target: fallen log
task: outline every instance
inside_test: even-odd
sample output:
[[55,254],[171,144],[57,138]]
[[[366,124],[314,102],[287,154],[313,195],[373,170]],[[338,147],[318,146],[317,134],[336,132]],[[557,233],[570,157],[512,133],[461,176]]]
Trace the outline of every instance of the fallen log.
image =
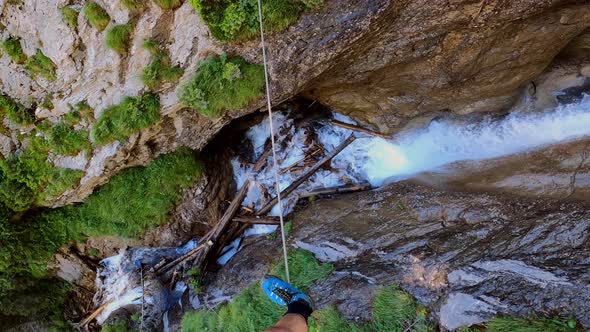
[[303,162],[320,152],[323,151],[323,148],[318,148],[310,154],[307,155],[303,158],[285,168],[281,169],[279,173],[282,174],[283,174],[297,166],[299,163]]
[[93,312],[85,319],[79,324],[80,325],[78,326],[83,328],[85,326],[97,317],[113,300],[110,300],[108,301],[99,307]]
[[[298,187],[303,183],[321,167],[332,159],[355,140],[357,138],[353,135],[351,135],[339,146],[332,151],[325,157],[303,173],[289,186],[281,192],[281,197],[285,198]],[[257,216],[266,215],[277,203],[278,199],[279,198],[275,197],[256,213]]]
[[384,134],[368,129],[355,125],[350,124],[336,120],[330,120],[330,123],[337,126],[347,129],[364,133],[370,135],[386,139],[391,139],[391,136],[389,135]]
[[275,225],[279,225],[281,221],[277,218],[271,217],[267,217],[263,218],[254,216],[238,216],[233,218],[234,221],[246,224],[256,224]]
[[314,196],[338,194],[354,192],[363,191],[371,189],[371,185],[368,183],[362,183],[364,184],[352,185],[348,185],[333,187],[315,189],[310,191],[299,194],[299,198],[306,198]]

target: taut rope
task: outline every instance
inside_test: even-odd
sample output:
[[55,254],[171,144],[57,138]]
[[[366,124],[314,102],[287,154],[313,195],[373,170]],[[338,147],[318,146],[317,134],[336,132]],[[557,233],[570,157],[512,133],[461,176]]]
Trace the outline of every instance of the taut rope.
[[258,12],[260,28],[261,46],[262,51],[265,80],[266,94],[268,113],[270,133],[272,149],[273,163],[275,182],[275,189],[277,193],[279,212],[280,226],[284,259],[287,282],[290,283],[290,279],[288,259],[285,233],[283,215],[283,207],[281,197],[281,192],[279,184],[279,166],[277,161],[275,145],[274,132],[272,117],[270,89],[269,79],[266,56],[263,26],[263,21],[261,0],[257,0],[258,4]]

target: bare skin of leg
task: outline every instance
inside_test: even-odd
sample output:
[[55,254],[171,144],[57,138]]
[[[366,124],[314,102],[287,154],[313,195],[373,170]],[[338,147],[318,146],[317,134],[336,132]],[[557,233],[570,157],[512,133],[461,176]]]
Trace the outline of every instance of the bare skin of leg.
[[307,322],[301,315],[297,314],[287,314],[278,321],[275,326],[271,328],[266,330],[265,332],[308,332]]

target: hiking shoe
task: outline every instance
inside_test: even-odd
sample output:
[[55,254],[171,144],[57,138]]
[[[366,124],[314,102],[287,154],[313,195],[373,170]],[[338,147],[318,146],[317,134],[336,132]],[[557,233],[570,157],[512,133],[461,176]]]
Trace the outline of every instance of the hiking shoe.
[[264,279],[261,285],[263,290],[269,299],[275,303],[282,306],[287,306],[292,303],[299,302],[308,306],[311,312],[313,309],[313,304],[311,298],[303,292],[293,286],[285,281],[275,276],[268,275]]

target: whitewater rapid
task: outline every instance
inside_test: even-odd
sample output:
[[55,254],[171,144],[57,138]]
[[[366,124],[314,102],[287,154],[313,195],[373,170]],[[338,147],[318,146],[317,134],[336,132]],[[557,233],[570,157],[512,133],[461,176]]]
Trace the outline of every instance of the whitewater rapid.
[[[459,161],[488,159],[525,152],[546,146],[570,141],[590,135],[590,96],[585,96],[579,103],[563,105],[545,112],[515,111],[500,119],[490,118],[471,122],[440,119],[433,121],[423,128],[403,132],[388,140],[363,134],[335,126],[326,121],[316,131],[319,142],[326,151],[331,151],[350,135],[355,134],[358,138],[332,160],[332,170],[320,170],[293,194],[286,198],[287,213],[297,199],[297,192],[323,187],[329,187],[352,183],[369,182],[374,188],[390,182],[407,178],[424,171],[435,171],[443,166]],[[307,149],[305,129],[292,127],[293,123],[284,113],[276,113],[274,117],[274,126],[282,132],[276,141],[289,140],[283,144],[289,148],[278,152],[279,167],[284,168],[304,157]],[[261,187],[275,195],[273,169],[269,165],[256,174],[252,174],[251,165],[243,166],[236,157],[232,162],[238,188],[250,176],[254,180],[244,204],[257,210],[264,204]],[[267,118],[258,125],[251,128],[246,135],[255,148],[255,160],[262,152],[266,141],[269,137]],[[298,175],[289,172],[280,175],[280,189],[286,188]],[[355,124],[353,120],[334,112],[334,118],[344,122]],[[276,207],[269,215],[278,215]]]

